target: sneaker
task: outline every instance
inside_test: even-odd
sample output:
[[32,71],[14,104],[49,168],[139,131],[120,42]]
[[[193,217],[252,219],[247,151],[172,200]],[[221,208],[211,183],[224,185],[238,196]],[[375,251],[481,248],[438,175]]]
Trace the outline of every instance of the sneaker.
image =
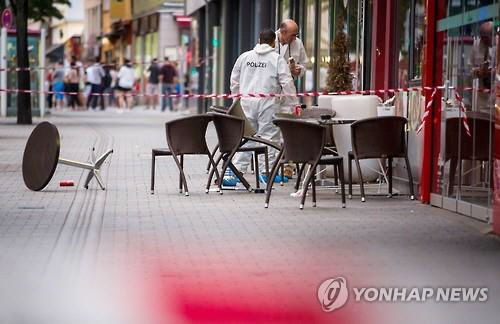
[[[283,181],[280,175],[276,175],[274,179],[274,183],[279,183],[284,182],[282,183],[288,183],[288,179],[287,177],[283,177]],[[268,181],[268,179],[266,175],[261,174],[260,177],[260,182],[265,183],[269,182]]]
[[239,179],[237,177],[233,176],[224,176],[223,179],[222,185],[225,186],[229,187],[233,187],[237,185]]
[[229,168],[225,173],[223,179],[222,185],[225,186],[229,186],[233,187],[237,185],[238,182],[241,182]]

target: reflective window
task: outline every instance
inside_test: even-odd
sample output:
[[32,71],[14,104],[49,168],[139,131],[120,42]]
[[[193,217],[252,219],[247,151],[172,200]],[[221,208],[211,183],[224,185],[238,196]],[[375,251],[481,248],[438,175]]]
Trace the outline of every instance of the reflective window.
[[327,73],[330,60],[331,38],[330,30],[331,22],[331,13],[330,0],[320,0],[320,24],[319,55],[319,59],[318,63],[319,69],[319,77],[318,90],[322,90],[326,87]]
[[315,24],[316,20],[315,13],[315,0],[306,0],[305,5],[305,17],[304,36],[302,39],[307,54],[309,59],[306,65],[306,71],[304,79],[305,84],[304,89],[306,91],[314,91],[314,68],[315,58],[314,54],[315,33]]

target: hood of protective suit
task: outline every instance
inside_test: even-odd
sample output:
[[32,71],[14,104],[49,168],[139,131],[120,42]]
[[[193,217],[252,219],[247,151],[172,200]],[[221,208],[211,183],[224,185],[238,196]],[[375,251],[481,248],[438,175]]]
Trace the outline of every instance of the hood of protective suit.
[[274,51],[274,48],[267,44],[256,44],[256,45],[253,50],[258,54],[262,55],[270,52]]

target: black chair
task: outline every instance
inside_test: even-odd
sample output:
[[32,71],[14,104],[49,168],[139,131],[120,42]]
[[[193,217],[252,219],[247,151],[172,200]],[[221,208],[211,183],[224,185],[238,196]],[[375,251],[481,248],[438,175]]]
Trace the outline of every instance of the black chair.
[[[257,160],[259,155],[264,155],[266,160],[268,157],[268,150],[267,145],[278,150],[282,150],[280,144],[256,136],[257,132],[246,117],[240,103],[240,99],[235,99],[229,108],[226,108],[222,106],[212,106],[209,108],[213,113],[225,114],[243,119],[244,123],[244,128],[242,140],[238,149],[237,152],[252,152],[254,156],[254,161]],[[249,142],[253,142],[264,145],[260,145],[249,147],[242,146]],[[219,147],[218,144],[211,153],[214,158]],[[207,174],[210,170],[210,164],[207,164]],[[259,176],[259,172],[255,172],[257,177]],[[270,170],[265,170],[267,174]],[[221,160],[217,158],[216,160]]]
[[[241,146],[249,140],[243,138],[245,121],[242,118],[213,112],[212,117],[216,130],[219,142],[218,147],[220,154],[214,164],[217,166],[222,159],[224,162],[222,168],[221,174],[224,174],[228,166],[240,180],[247,190],[252,191],[252,189],[239,170],[235,167],[231,161],[236,152],[248,151],[252,151],[256,152],[255,156],[256,174],[256,189],[260,188],[258,165],[258,156],[260,153],[260,148],[257,152],[254,147],[245,148]],[[268,161],[267,147],[263,146],[262,148],[265,159],[266,171],[266,175],[269,171]],[[206,189],[209,190],[215,169],[216,168],[211,168],[209,175]],[[220,178],[218,182],[218,188],[221,195],[222,193],[222,182]]]
[[155,170],[155,160],[157,156],[172,156],[179,170],[179,192],[182,193],[184,187],[185,196],[189,196],[189,192],[183,168],[184,164],[184,155],[199,154],[207,155],[209,159],[209,163],[215,168],[217,179],[219,175],[215,167],[215,163],[209,150],[205,138],[206,130],[209,123],[213,118],[209,115],[196,115],[177,119],[166,123],[166,136],[168,148],[156,148],[152,150],[151,185],[151,194],[154,194]]
[[[489,115],[487,114],[475,112],[467,112],[467,117],[469,129],[471,136],[468,135],[463,125],[463,118],[455,117],[446,119],[446,133],[445,160],[450,161],[448,195],[452,197],[455,181],[455,176],[457,167],[460,160],[472,160],[484,162],[489,162],[491,146],[487,145],[494,136],[494,120],[490,120]],[[490,167],[491,174],[493,171],[493,167]],[[492,178],[492,174],[488,175]]]
[[[278,118],[272,122],[279,127],[282,133],[283,139],[283,148],[273,166],[270,179],[273,179],[278,171],[279,165],[286,162],[292,162],[305,164],[309,164],[311,167],[305,178],[304,188],[299,208],[303,209],[308,187],[310,183],[312,186],[312,195],[313,207],[316,207],[316,190],[315,179],[316,167],[321,164],[339,165],[342,196],[342,207],[345,207],[345,196],[343,170],[343,158],[338,156],[322,159],[323,151],[325,145],[326,129],[321,125],[316,124],[304,121],[294,120],[286,118]],[[269,204],[273,181],[269,181],[267,185],[267,192],[265,206],[267,208]]]
[[366,202],[362,174],[359,160],[364,159],[383,158],[387,158],[388,164],[387,179],[388,177],[388,196],[392,198],[392,162],[393,158],[405,158],[409,182],[410,199],[414,200],[413,180],[407,152],[407,144],[405,138],[405,126],[407,122],[407,118],[396,116],[385,116],[359,120],[351,124],[351,129],[352,151],[348,153],[349,194],[349,198],[352,198],[352,160],[355,161],[360,183],[361,197],[361,201]]

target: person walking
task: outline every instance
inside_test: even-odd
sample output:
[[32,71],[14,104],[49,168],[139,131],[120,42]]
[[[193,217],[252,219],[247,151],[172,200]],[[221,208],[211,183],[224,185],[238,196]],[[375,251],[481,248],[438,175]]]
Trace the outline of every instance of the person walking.
[[[290,71],[285,60],[279,54],[274,51],[275,41],[276,35],[274,31],[267,29],[261,32],[259,38],[259,44],[256,45],[253,50],[243,53],[237,60],[231,72],[230,87],[232,94],[263,93],[281,93],[289,95],[297,94]],[[241,105],[245,115],[257,132],[256,136],[272,141],[278,142],[280,137],[279,129],[272,123],[273,115],[279,111],[280,101],[277,97],[254,98],[243,97],[241,100]],[[246,172],[250,162],[251,154],[240,153],[235,162],[236,167],[242,172]],[[269,151],[269,163],[272,164],[276,157],[276,150],[271,148]],[[259,170],[265,170],[264,161],[260,161]]]
[[131,93],[133,89],[135,80],[135,73],[132,67],[131,63],[129,59],[125,59],[125,63],[120,69],[117,76],[118,80],[117,88],[116,89],[120,108],[124,108],[128,110],[132,109],[132,101],[133,103],[132,93]]
[[147,109],[151,108],[156,109],[158,99],[159,89],[159,82],[160,68],[157,62],[157,58],[153,58],[151,65],[148,67],[147,71],[149,75],[148,77],[147,92],[146,97],[147,95]]
[[87,68],[87,81],[90,86],[90,93],[87,102],[87,109],[90,107],[95,110],[97,104],[96,101],[100,99],[101,103],[101,110],[105,110],[104,102],[104,98],[102,95],[103,91],[102,84],[102,80],[105,75],[105,72],[101,66],[99,57],[96,57],[91,66]]
[[55,71],[53,75],[53,90],[55,93],[54,98],[55,96],[55,106],[56,110],[61,109],[63,108],[64,104],[64,93],[65,89],[64,84],[65,73],[62,60],[61,62],[57,62]]
[[73,111],[79,106],[79,97],[78,99],[79,91],[79,83],[80,79],[79,74],[79,70],[77,66],[75,61],[70,62],[70,67],[66,76],[66,82],[68,87],[69,97],[69,105]]
[[53,78],[54,70],[51,66],[48,70],[46,75],[45,88],[48,89],[49,93],[47,95],[47,104],[49,109],[52,109],[53,105],[53,97],[54,97],[52,93],[53,89]]
[[169,104],[169,110],[172,111],[174,110],[172,97],[168,96],[175,92],[175,85],[177,82],[177,72],[171,61],[166,56],[164,65],[160,68],[160,79],[162,86],[162,96],[163,94],[162,103],[162,111],[166,111],[167,101]]

